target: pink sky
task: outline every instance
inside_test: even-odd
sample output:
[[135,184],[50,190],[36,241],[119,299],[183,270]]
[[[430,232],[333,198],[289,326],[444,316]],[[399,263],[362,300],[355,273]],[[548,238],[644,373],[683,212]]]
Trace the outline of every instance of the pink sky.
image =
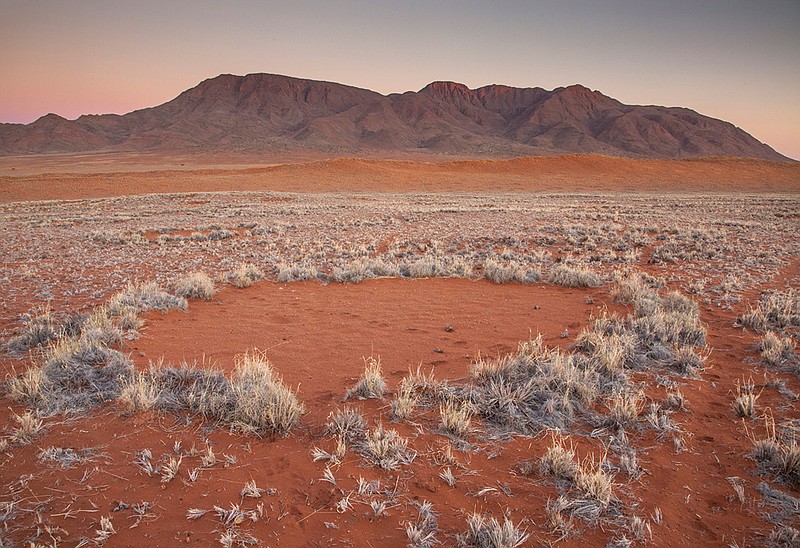
[[267,72],[340,82],[386,93],[416,90],[433,80],[453,80],[475,87],[493,83],[550,88],[580,83],[627,103],[684,106],[735,124],[785,155],[800,159],[800,64],[795,60],[800,49],[800,3],[774,0],[757,3],[734,0],[681,1],[658,4],[613,0],[556,2],[498,1],[399,1],[391,3],[298,1],[178,2],[131,2],[87,0],[76,2],[0,1],[0,121],[27,123],[51,111],[70,119],[86,113],[123,113],[165,102],[204,79],[223,73]]

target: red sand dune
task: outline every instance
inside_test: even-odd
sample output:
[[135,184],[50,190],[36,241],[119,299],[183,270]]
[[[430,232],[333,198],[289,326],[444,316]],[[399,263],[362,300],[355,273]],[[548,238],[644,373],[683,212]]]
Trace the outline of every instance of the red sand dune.
[[[657,160],[625,159],[594,155],[524,158],[509,160],[465,160],[442,162],[423,162],[415,160],[382,160],[345,158],[257,167],[227,164],[236,158],[214,159],[221,167],[207,166],[201,169],[185,168],[172,170],[159,170],[158,157],[115,157],[110,164],[100,163],[101,172],[95,172],[79,159],[64,172],[56,172],[47,159],[17,158],[22,175],[17,175],[13,160],[6,157],[0,166],[0,202],[52,199],[75,199],[151,193],[265,190],[291,192],[443,192],[511,191],[515,192],[800,192],[800,163],[790,163],[724,158],[681,160]],[[204,159],[194,158],[194,162],[204,163]]]

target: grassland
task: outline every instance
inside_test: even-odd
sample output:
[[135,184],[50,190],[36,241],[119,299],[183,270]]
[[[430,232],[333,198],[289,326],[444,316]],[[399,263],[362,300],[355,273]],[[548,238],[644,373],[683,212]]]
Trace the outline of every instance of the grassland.
[[518,193],[487,192],[305,193],[262,191],[165,194],[1,204],[0,327],[5,345],[0,480],[0,519],[5,543],[116,545],[185,542],[231,545],[376,544],[514,546],[533,542],[624,546],[641,544],[790,545],[798,541],[798,377],[800,202],[796,194],[652,193]]

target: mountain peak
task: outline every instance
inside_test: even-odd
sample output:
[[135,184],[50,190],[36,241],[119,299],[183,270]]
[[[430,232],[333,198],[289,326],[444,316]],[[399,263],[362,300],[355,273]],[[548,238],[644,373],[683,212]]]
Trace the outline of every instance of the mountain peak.
[[471,93],[471,90],[466,85],[450,81],[434,81],[429,84],[420,90],[419,93],[424,94],[442,96],[452,96],[457,94],[466,95]]
[[539,88],[490,85],[473,89],[453,81],[433,81],[418,92],[386,95],[342,84],[264,73],[241,75],[224,74],[205,80],[163,105],[119,115],[82,116],[73,122],[51,113],[28,125],[8,124],[0,126],[0,155],[52,152],[79,152],[95,150],[131,151],[289,153],[303,149],[315,149],[335,155],[382,151],[387,155],[428,152],[480,157],[506,157],[580,153],[649,158],[675,158],[709,156],[734,156],[786,161],[785,157],[729,123],[678,108],[626,105],[577,83],[549,91]]

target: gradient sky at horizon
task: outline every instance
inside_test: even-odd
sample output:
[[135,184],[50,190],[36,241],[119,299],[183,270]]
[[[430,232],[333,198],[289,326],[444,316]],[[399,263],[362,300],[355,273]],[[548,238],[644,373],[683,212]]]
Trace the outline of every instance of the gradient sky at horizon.
[[649,0],[494,0],[396,0],[392,2],[296,0],[236,0],[223,3],[210,0],[155,1],[81,0],[64,1],[0,0],[0,122],[28,123],[51,111],[70,119],[86,113],[123,113],[164,103],[203,80],[224,73],[242,74],[264,72],[338,82],[388,93],[417,90],[433,80],[454,80],[474,88],[492,83],[549,89],[579,83],[626,103],[683,106],[733,123],[787,156],[800,160],[800,0],[675,0],[668,2]]

